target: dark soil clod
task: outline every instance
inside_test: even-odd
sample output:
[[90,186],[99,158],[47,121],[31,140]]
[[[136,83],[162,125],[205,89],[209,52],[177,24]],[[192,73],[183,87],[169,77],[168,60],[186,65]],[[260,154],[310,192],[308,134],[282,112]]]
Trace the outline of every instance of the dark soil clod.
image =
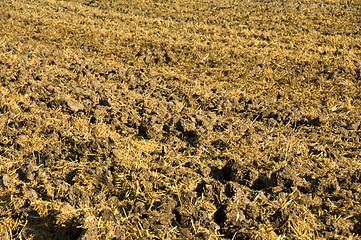
[[24,163],[18,171],[19,177],[20,180],[25,181],[33,181],[35,179],[36,175],[36,171],[34,166],[30,163],[26,163],[25,165]]

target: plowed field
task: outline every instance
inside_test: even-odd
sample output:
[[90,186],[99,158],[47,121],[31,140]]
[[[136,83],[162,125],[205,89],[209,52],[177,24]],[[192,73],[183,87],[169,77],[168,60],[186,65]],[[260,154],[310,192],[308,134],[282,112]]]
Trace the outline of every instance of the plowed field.
[[361,234],[361,4],[359,0],[71,0],[0,0],[0,239],[82,239],[359,239]]

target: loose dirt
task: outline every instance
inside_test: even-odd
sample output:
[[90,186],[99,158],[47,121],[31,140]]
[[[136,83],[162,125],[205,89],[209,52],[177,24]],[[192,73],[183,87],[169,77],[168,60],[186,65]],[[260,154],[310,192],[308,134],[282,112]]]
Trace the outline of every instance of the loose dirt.
[[13,0],[0,2],[0,239],[298,239],[357,239],[361,234],[361,170],[360,166],[361,106],[361,5],[356,1],[337,0],[287,1],[226,0],[222,1],[146,1],[94,1]]

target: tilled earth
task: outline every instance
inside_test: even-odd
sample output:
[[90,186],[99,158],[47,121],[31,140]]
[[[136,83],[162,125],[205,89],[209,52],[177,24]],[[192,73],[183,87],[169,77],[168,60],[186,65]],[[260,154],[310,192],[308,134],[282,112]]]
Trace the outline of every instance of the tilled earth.
[[295,1],[291,0],[257,1],[190,1],[186,0],[172,1],[99,1],[11,0],[0,3],[0,239],[357,239],[361,234],[361,149],[360,145],[361,129],[361,4],[357,1],[335,0]]

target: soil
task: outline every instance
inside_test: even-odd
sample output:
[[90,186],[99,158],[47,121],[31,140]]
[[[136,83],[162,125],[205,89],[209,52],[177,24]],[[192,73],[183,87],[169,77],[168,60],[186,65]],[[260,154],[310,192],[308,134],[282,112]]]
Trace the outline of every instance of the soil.
[[361,109],[361,23],[361,5],[356,1],[337,0],[293,1],[190,1],[186,0],[174,1],[86,1],[19,0],[0,2],[0,194],[0,239],[264,239],[358,239],[361,235]]

